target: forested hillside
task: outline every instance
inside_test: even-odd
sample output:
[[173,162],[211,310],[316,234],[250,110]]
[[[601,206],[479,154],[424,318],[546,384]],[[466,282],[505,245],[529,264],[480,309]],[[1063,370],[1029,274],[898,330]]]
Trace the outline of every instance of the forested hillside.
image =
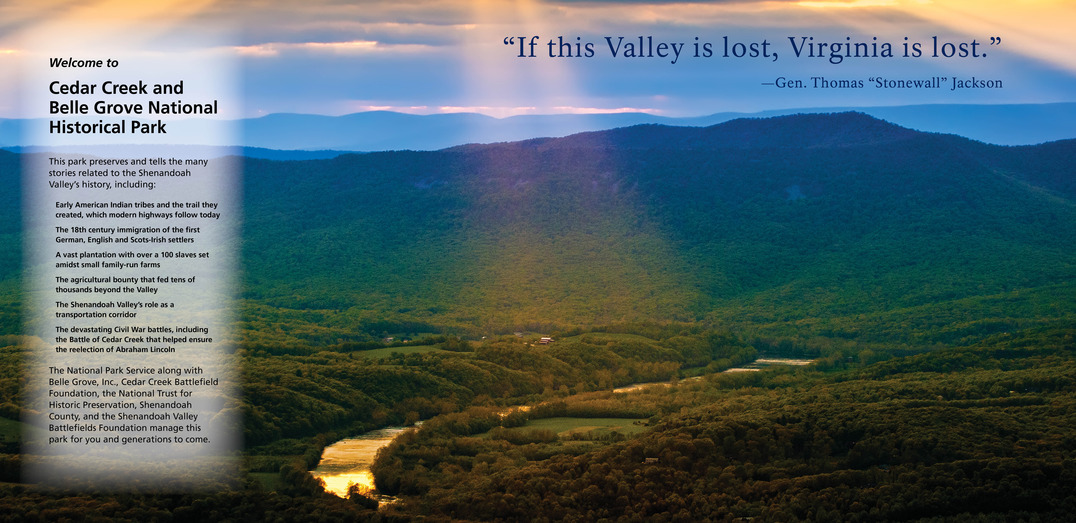
[[[1074,454],[1076,331],[1076,140],[1021,147],[997,147],[954,136],[918,133],[858,113],[734,121],[708,128],[638,126],[553,139],[456,147],[435,152],[391,151],[303,161],[244,160],[238,353],[243,361],[243,486],[233,491],[177,495],[49,492],[21,484],[20,422],[33,341],[20,336],[20,156],[0,151],[0,520],[415,520],[683,521],[718,520],[1061,520],[1076,512]],[[403,500],[380,510],[362,493],[345,500],[326,494],[309,474],[325,446],[347,435],[420,420],[426,423],[395,441],[374,465],[378,488]],[[813,359],[806,367],[723,374],[762,355]],[[614,394],[613,387],[660,381],[643,392]]]
[[[305,161],[244,161],[243,302],[247,341],[255,344],[334,343],[375,339],[385,332],[446,332],[474,335],[638,321],[706,321],[771,335],[822,335],[915,345],[947,343],[984,332],[1072,317],[1076,224],[1075,141],[1020,147],[992,146],[952,136],[914,132],[856,113],[734,121],[707,128],[678,128],[648,125],[524,142],[466,146],[434,152],[384,152]],[[16,334],[20,215],[18,154],[0,153],[5,191],[0,192],[0,287],[0,329]],[[894,330],[894,314],[911,325]]]
[[[647,125],[555,139],[461,147],[435,152],[386,152],[301,162],[246,161],[245,290],[254,343],[277,321],[302,326],[284,338],[328,343],[385,331],[446,330],[477,335],[531,328],[597,325],[636,320],[716,322],[774,335],[800,334],[854,337],[916,345],[950,342],[976,333],[1072,316],[1076,226],[1072,171],[1076,141],[1017,148],[991,146],[957,137],[913,132],[857,113],[737,121],[702,129]],[[912,319],[911,328],[893,329],[893,311]]]

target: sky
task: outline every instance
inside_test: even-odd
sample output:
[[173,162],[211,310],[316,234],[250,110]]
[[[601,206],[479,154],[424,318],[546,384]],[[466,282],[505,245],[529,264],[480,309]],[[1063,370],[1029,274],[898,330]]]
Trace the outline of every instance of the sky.
[[[733,0],[711,2],[524,0],[517,1],[393,0],[287,2],[275,0],[192,0],[148,2],[121,0],[15,0],[0,8],[0,118],[42,116],[47,107],[41,100],[51,71],[46,66],[49,57],[100,58],[121,55],[186,78],[191,101],[220,96],[229,100],[221,110],[224,117],[252,117],[282,112],[336,115],[372,110],[389,110],[413,113],[477,112],[499,117],[523,114],[644,112],[673,117],[792,108],[905,105],[931,103],[1023,103],[1076,102],[1076,2],[1056,0],[979,1],[969,0]],[[797,56],[790,38],[798,44],[878,44],[879,56],[833,58],[829,52]],[[945,78],[945,86],[933,89],[878,89],[870,79],[920,79]],[[639,45],[665,45],[666,56],[625,56],[627,44]],[[1001,82],[1002,88],[951,89],[953,79]],[[951,45],[957,56],[931,56],[936,36],[939,46]],[[844,80],[863,87],[819,87],[821,78],[829,82]],[[903,56],[903,44],[920,45],[922,56]],[[573,56],[550,56],[549,41],[555,42],[554,53],[570,52]],[[787,81],[802,81],[802,87],[780,88]],[[704,44],[709,43],[714,56],[703,57]],[[589,44],[594,56],[576,55]],[[880,56],[888,42],[895,56]],[[961,43],[970,56],[958,56]],[[727,40],[731,56],[723,56]],[[120,74],[136,74],[129,66]]]

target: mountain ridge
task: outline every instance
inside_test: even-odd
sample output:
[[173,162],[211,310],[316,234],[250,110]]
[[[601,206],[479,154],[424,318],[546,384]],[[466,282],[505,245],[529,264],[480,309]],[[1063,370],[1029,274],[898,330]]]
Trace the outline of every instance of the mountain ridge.
[[[988,143],[1008,145],[1027,145],[1076,137],[1076,103],[1049,103],[1041,104],[964,105],[952,104],[881,107],[828,107],[770,110],[753,113],[725,112],[702,116],[669,117],[645,113],[522,115],[500,118],[474,113],[452,113],[421,115],[383,111],[374,111],[335,116],[288,113],[276,113],[259,117],[235,120],[239,138],[231,146],[249,147],[249,154],[259,154],[259,149],[316,151],[327,150],[363,152],[393,150],[436,150],[471,143],[492,143],[544,137],[563,137],[571,134],[651,123],[680,126],[702,127],[746,117],[762,118],[804,113],[830,113],[854,110],[915,130],[953,134]],[[30,147],[28,127],[34,120],[0,119],[0,147]],[[215,135],[197,132],[211,121],[193,119],[183,121],[188,136]],[[296,153],[296,159],[310,158]]]
[[[606,130],[584,132],[558,138],[538,138],[511,143],[548,149],[561,147],[598,149],[605,147],[643,149],[669,148],[680,149],[714,149],[803,148],[836,146],[843,147],[878,144],[910,139],[918,135],[916,131],[883,121],[861,112],[849,111],[837,113],[820,113],[798,114],[781,117],[739,118],[705,127],[671,126],[660,124],[642,124]],[[449,149],[476,150],[499,144],[468,144]],[[665,138],[657,144],[649,140],[657,129]],[[838,125],[842,126],[839,134],[833,132],[834,119],[839,119]]]
[[[1076,140],[1021,147],[994,146],[959,137],[908,130],[859,113],[737,120],[709,128],[646,126],[519,142],[464,146],[437,151],[405,151],[350,154],[320,160],[243,160],[244,229],[242,234],[244,333],[253,343],[272,333],[292,343],[337,343],[389,330],[388,325],[481,334],[642,321],[706,322],[763,334],[804,336],[833,333],[895,343],[932,343],[932,332],[957,332],[1074,316],[1073,296],[1064,289],[1076,274],[1076,195],[1071,168],[1076,157]],[[8,254],[0,279],[14,293],[18,271],[20,154],[0,152],[9,205],[2,206],[0,236]],[[18,326],[13,309],[4,313],[6,326]],[[893,321],[912,321],[908,329],[893,329]]]
[[[639,127],[519,142],[466,146],[430,152],[382,152],[305,162],[247,162],[248,254],[248,299],[300,316],[314,310],[334,310],[334,325],[382,320],[443,325],[472,332],[506,332],[533,324],[571,326],[645,320],[732,323],[784,330],[801,321],[817,326],[853,317],[891,318],[890,311],[943,304],[1060,284],[1076,274],[1076,253],[1065,239],[1076,236],[1076,215],[1066,162],[1076,150],[1076,141],[1018,148],[993,146],[954,136],[911,131],[858,113],[735,121],[708,128]],[[998,305],[975,314],[1033,316],[1029,311],[1006,311]],[[1071,314],[1071,299],[1059,299],[1058,315]],[[805,138],[786,147],[788,137]]]

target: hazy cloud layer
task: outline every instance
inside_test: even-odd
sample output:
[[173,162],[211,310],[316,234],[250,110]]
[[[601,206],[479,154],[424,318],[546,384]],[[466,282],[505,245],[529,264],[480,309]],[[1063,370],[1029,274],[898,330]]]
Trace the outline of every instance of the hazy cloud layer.
[[[1076,7],[1053,0],[1013,6],[1008,2],[869,0],[667,2],[663,1],[389,1],[232,1],[160,2],[150,6],[132,1],[17,2],[0,8],[0,67],[22,58],[38,59],[28,37],[65,27],[57,20],[83,21],[83,29],[91,33],[98,24],[134,27],[132,46],[157,51],[205,45],[214,53],[231,56],[242,80],[243,115],[277,112],[315,112],[335,115],[377,106],[415,112],[438,112],[471,109],[498,115],[633,109],[671,115],[835,105],[887,105],[921,103],[1002,103],[1072,101],[1076,88],[1076,59],[1070,53],[1076,41],[1067,22],[1076,19]],[[892,42],[897,54],[905,40],[927,44],[934,35],[951,42],[977,41],[986,58],[849,58],[835,65],[824,51],[813,57],[793,57],[789,39],[811,38],[812,43]],[[970,77],[1002,79],[1006,87],[1000,90],[839,90],[810,88],[782,90],[766,85],[780,78],[866,80],[875,77]],[[681,45],[680,57],[625,57],[622,46],[614,59],[612,43],[638,45],[643,36],[642,46]],[[767,43],[780,59],[723,56],[726,36],[730,45]],[[592,57],[549,57],[551,39],[560,52],[558,36],[569,45],[591,43]],[[519,41],[506,46],[506,38],[537,37],[534,57],[519,58]],[[715,57],[694,57],[694,44],[710,43]],[[10,78],[0,83],[0,96],[13,92]],[[1003,45],[988,47],[991,36],[1002,37]],[[0,102],[0,111],[9,116],[13,108]]]

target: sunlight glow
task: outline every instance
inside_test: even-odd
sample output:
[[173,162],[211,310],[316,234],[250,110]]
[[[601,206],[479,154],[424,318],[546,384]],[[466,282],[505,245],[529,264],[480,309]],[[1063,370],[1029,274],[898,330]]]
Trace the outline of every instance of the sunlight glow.
[[[441,107],[442,112],[452,112],[456,109],[467,109],[498,117],[526,114],[550,113],[553,106],[567,106],[582,98],[578,82],[567,61],[541,58],[548,48],[539,42],[534,49],[535,57],[518,58],[519,49],[525,48],[528,55],[531,49],[519,43],[507,46],[504,41],[507,36],[518,38],[557,34],[564,28],[558,28],[550,18],[561,12],[535,0],[522,0],[508,5],[491,0],[481,0],[471,3],[471,12],[477,28],[464,33],[464,66],[469,100],[488,102],[458,107]],[[524,98],[531,103],[526,106],[519,106],[510,102]]]
[[[1001,37],[1004,43],[986,48],[989,58],[979,61],[926,59],[915,63],[964,71],[1000,70],[1015,65],[1037,70],[1076,73],[1076,33],[1070,28],[1076,17],[1076,2],[1059,0],[743,0],[715,2],[582,2],[450,0],[410,3],[371,0],[360,7],[330,0],[316,0],[290,5],[277,1],[166,0],[148,3],[131,0],[43,0],[39,2],[19,1],[0,8],[0,17],[14,23],[9,33],[0,36],[0,57],[10,59],[40,52],[43,43],[52,49],[100,48],[122,33],[125,50],[172,50],[176,47],[204,48],[209,41],[220,42],[215,51],[233,58],[259,61],[258,70],[285,69],[289,62],[312,57],[361,61],[369,57],[383,73],[420,62],[446,86],[429,90],[430,96],[421,98],[404,89],[359,100],[333,95],[322,98],[306,97],[303,110],[324,113],[354,110],[394,110],[417,114],[475,110],[498,117],[520,114],[639,112],[670,114],[696,110],[685,98],[659,89],[628,99],[618,98],[621,87],[604,85],[591,66],[607,67],[608,61],[549,59],[547,43],[562,35],[569,44],[577,38],[600,42],[605,35],[661,34],[665,38],[715,38],[723,34],[785,42],[788,36],[815,36],[818,42],[841,41],[848,36],[866,35],[899,42],[905,37],[924,42],[933,37],[989,44],[990,37]],[[539,36],[533,57],[518,57],[520,45],[504,43],[504,39]],[[267,111],[294,110],[296,96]],[[714,61],[713,66],[741,68],[752,63]],[[688,70],[703,63],[697,60],[678,63],[677,71]],[[49,41],[26,47],[24,42],[46,34]],[[228,32],[228,26],[246,25],[244,33]],[[409,69],[406,78],[419,77],[424,70]]]
[[314,477],[321,480],[325,483],[325,490],[340,497],[347,497],[349,487],[353,484],[358,486],[361,493],[368,494],[374,490],[374,478],[371,472],[367,471],[357,472],[337,474],[314,474]]
[[271,57],[289,51],[329,52],[343,54],[361,54],[377,52],[421,52],[429,50],[430,46],[419,44],[388,44],[376,41],[359,40],[339,42],[268,43],[253,45],[232,47],[239,55],[258,57]]
[[950,0],[916,7],[913,14],[956,31],[985,40],[992,36],[1003,37],[1005,51],[1009,53],[1019,53],[1030,59],[1043,60],[1070,71],[1076,71],[1076,56],[1071,51],[1076,45],[1076,33],[1072,29],[1072,24],[1076,19],[1076,3],[1056,0],[1027,0],[1015,2],[982,2],[971,0]]
[[844,9],[870,7],[890,7],[898,5],[896,0],[851,0],[847,1],[835,0],[809,0],[805,1],[796,2],[796,5],[803,7],[823,9],[834,9],[832,8]]

